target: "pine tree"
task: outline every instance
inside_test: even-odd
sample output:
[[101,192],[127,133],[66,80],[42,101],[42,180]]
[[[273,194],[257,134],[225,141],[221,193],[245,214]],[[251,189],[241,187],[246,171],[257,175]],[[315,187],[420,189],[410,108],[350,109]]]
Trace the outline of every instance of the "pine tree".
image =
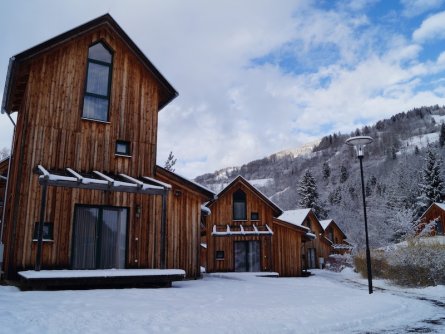
[[440,147],[443,147],[445,143],[445,125],[443,122],[441,125],[439,140],[439,143]]
[[347,170],[345,166],[342,165],[340,168],[340,183],[343,183],[348,179],[349,175]]
[[315,179],[309,169],[307,169],[302,178],[299,186],[298,191],[300,198],[299,205],[304,208],[311,208],[317,216],[317,217],[322,219],[326,218],[327,213],[319,201],[319,196]]
[[419,190],[420,194],[417,198],[417,217],[419,217],[432,203],[437,202],[441,202],[443,198],[445,185],[441,175],[441,167],[442,161],[433,150],[429,148],[426,153],[425,159],[424,166],[422,170],[422,179],[419,185]]
[[323,164],[322,169],[323,179],[326,180],[330,177],[331,171],[329,164],[326,162],[324,163]]
[[300,197],[299,205],[304,208],[313,208],[314,204],[318,201],[318,193],[317,188],[314,177],[313,177],[311,172],[308,168],[304,174],[300,182],[298,190]]
[[176,170],[172,167],[176,164],[177,159],[174,156],[171,150],[169,154],[169,155],[164,165],[164,168],[169,171],[173,172]]

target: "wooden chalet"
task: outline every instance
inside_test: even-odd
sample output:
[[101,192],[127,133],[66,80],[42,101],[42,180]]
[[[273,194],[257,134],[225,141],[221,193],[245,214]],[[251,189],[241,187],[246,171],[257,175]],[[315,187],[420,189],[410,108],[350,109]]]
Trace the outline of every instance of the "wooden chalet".
[[18,279],[17,273],[24,270],[61,269],[93,270],[112,268],[120,269],[183,268],[190,277],[198,277],[199,232],[200,204],[214,197],[210,192],[156,166],[158,112],[178,95],[176,91],[113,19],[107,14],[42,43],[11,58],[8,70],[1,112],[9,114],[18,112],[9,171],[2,240],[5,246],[3,270],[7,279]]
[[330,246],[327,252],[324,256],[326,258],[331,254],[343,254],[351,252],[352,246],[348,242],[345,234],[335,222],[334,220],[330,219],[326,220],[319,221],[324,230],[323,237],[329,241]]
[[329,254],[330,243],[323,236],[324,230],[318,219],[312,209],[307,208],[305,209],[300,209],[285,211],[282,215],[278,217],[281,220],[297,226],[304,227],[310,230],[310,232],[305,234],[307,238],[303,239],[302,251],[301,255],[303,259],[303,269],[307,269],[318,268],[324,264],[325,260],[325,254]]
[[316,237],[310,233],[309,228],[291,223],[277,218],[273,218],[273,236],[272,240],[273,244],[272,250],[273,256],[273,271],[284,277],[293,277],[302,276],[306,267],[302,250],[305,243]]
[[426,225],[433,221],[436,223],[432,226],[432,230],[430,234],[433,236],[438,235],[444,235],[445,227],[445,203],[439,203],[435,202],[426,210],[420,218],[420,227],[419,232],[424,229]]
[[206,205],[211,211],[211,215],[205,218],[205,236],[206,268],[207,272],[228,272],[232,271],[241,272],[251,272],[270,271],[274,270],[273,261],[272,232],[273,218],[281,214],[282,210],[242,177],[238,176],[218,194],[217,199],[211,201]]
[[203,210],[202,205],[210,200],[215,199],[216,195],[210,190],[175,173],[169,171],[157,165],[156,170],[156,178],[171,185],[171,191],[169,191],[167,201],[167,225],[166,229],[167,239],[167,256],[166,260],[167,268],[180,268],[186,271],[187,277],[192,278],[196,278],[200,277],[201,237],[201,223],[203,216],[209,214],[207,210]]

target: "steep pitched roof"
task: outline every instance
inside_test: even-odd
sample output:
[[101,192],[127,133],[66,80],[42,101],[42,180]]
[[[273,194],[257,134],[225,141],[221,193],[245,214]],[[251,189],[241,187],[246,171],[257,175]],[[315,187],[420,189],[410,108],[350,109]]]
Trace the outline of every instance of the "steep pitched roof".
[[[110,14],[106,14],[99,17],[48,40],[18,54],[11,58],[8,70],[2,104],[2,112],[6,112],[10,113],[16,111],[18,103],[22,97],[18,95],[23,94],[26,81],[24,83],[22,78],[18,78],[19,67],[21,63],[53,48],[78,36],[86,33],[101,26],[106,26],[110,28],[122,39],[138,58],[153,75],[162,88],[158,108],[161,109],[175,98],[178,94],[174,88],[156,68],[111,16]],[[19,77],[27,77],[21,73]]]
[[336,226],[338,230],[339,230],[343,237],[343,239],[347,239],[347,237],[340,227],[335,222],[333,219],[327,219],[329,220],[324,220],[320,221],[320,223],[325,231],[330,225]]
[[301,226],[311,210],[310,208],[307,208],[303,209],[299,209],[284,211],[282,215],[278,217],[280,218],[279,219],[290,223],[297,226]]
[[214,192],[207,188],[199,184],[180,175],[176,173],[169,171],[166,169],[157,165],[156,164],[155,171],[155,175],[161,174],[182,184],[200,193],[206,197],[211,200],[212,199],[216,198],[216,194]]
[[[238,183],[241,183],[252,191],[260,198],[269,206],[273,209],[274,213],[275,218],[276,217],[282,214],[284,211],[280,208],[274,203],[265,195],[248,181],[243,176],[239,175],[220,192],[217,196],[217,197],[221,197],[225,193],[231,188]],[[210,205],[215,201],[213,201],[208,204],[208,206],[212,206]]]

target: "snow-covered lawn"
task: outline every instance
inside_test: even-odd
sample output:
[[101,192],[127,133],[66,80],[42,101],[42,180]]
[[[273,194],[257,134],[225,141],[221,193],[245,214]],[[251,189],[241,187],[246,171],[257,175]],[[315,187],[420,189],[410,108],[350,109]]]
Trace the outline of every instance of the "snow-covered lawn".
[[[256,277],[250,274],[207,275],[203,280],[176,282],[168,289],[135,289],[68,291],[39,291],[21,292],[13,287],[0,286],[0,333],[291,333],[377,333],[384,330],[388,333],[403,333],[408,328],[418,328],[423,319],[445,319],[445,309],[423,300],[416,299],[415,296],[426,296],[445,301],[445,287],[408,290],[397,289],[393,291],[377,289],[372,295],[368,295],[365,281],[350,271],[338,274],[325,271],[315,270],[313,276],[306,278],[278,278]],[[445,332],[443,325],[432,325],[434,330]]]

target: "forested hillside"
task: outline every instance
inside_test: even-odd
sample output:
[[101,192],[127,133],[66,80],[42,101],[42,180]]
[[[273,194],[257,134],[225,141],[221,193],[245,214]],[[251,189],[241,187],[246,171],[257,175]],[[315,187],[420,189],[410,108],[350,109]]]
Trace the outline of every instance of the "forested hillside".
[[433,153],[433,159],[437,160],[440,173],[443,173],[441,160],[445,153],[443,142],[439,143],[441,125],[445,118],[445,108],[437,106],[423,107],[400,113],[373,125],[354,130],[348,134],[337,133],[324,137],[318,142],[301,150],[283,151],[265,158],[253,161],[240,167],[232,167],[197,177],[196,181],[218,192],[237,175],[241,175],[250,181],[284,210],[301,207],[302,199],[299,193],[299,188],[304,174],[309,170],[315,180],[318,196],[317,203],[323,210],[319,211],[320,218],[333,218],[346,233],[350,241],[359,247],[364,244],[363,221],[363,213],[361,201],[361,189],[358,160],[353,148],[344,144],[346,139],[351,136],[364,135],[374,137],[374,142],[366,147],[364,162],[370,243],[374,246],[386,245],[398,240],[406,231],[411,221],[416,217],[423,206],[421,196],[425,180],[422,175],[428,149]]

